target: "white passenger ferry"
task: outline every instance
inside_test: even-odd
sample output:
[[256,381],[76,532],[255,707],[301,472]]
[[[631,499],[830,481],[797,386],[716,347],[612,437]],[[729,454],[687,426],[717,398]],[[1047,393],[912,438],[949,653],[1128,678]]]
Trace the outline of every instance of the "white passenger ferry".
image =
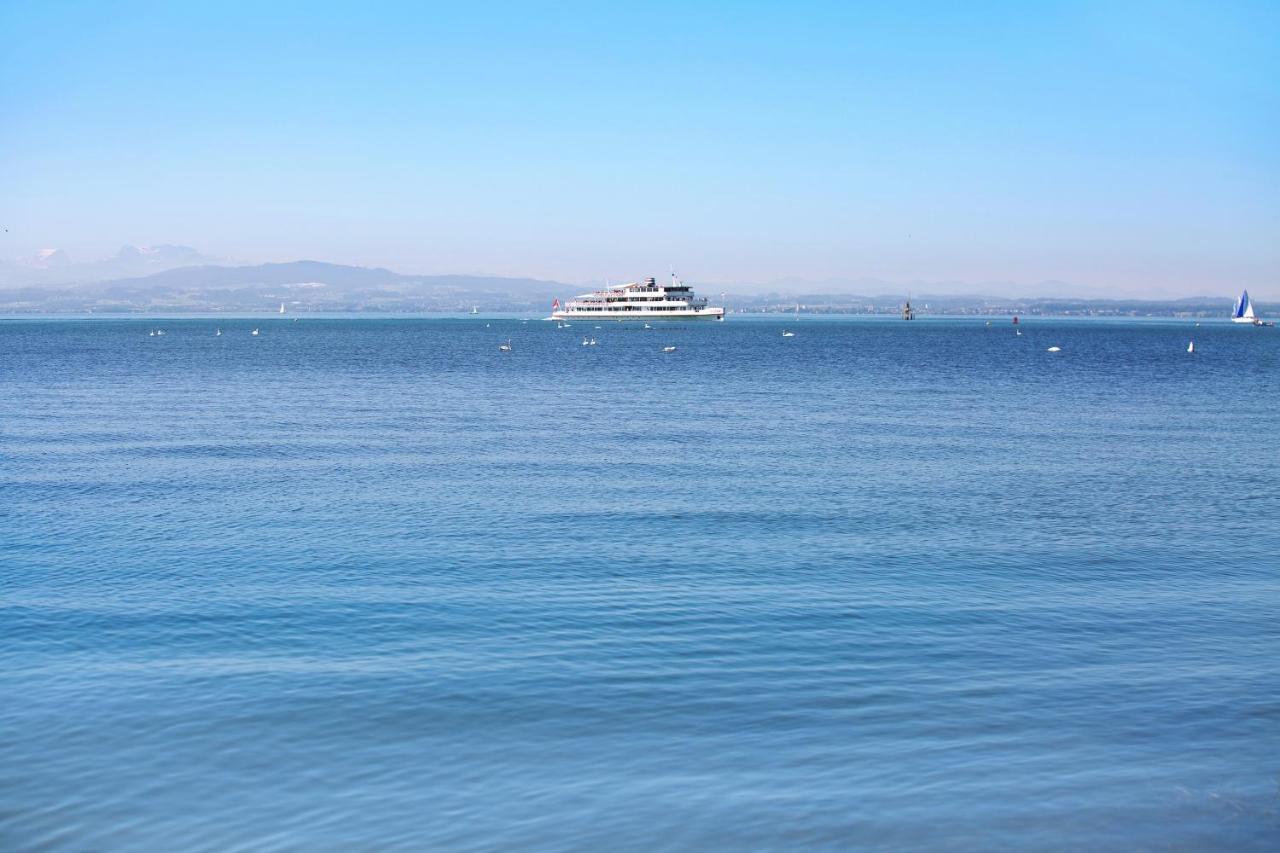
[[689,287],[673,275],[669,284],[659,284],[651,277],[639,282],[620,284],[578,296],[561,306],[558,299],[553,302],[551,319],[558,320],[582,319],[657,320],[709,319],[724,320],[724,307],[708,306],[706,298],[697,298]]

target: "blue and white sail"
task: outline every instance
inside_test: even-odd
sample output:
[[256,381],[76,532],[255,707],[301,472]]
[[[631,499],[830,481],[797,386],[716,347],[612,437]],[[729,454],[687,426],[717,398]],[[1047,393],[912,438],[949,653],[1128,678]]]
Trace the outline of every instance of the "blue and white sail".
[[1255,314],[1247,290],[1244,290],[1235,304],[1232,314],[1232,321],[1238,323],[1249,323],[1251,324],[1255,322]]

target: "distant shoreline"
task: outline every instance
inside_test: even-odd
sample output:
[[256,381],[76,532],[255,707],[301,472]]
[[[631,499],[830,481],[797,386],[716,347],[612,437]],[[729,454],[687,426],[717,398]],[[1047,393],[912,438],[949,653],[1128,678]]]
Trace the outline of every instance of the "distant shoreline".
[[[182,320],[245,319],[286,322],[304,319],[410,319],[475,321],[543,321],[545,312],[527,309],[494,310],[475,314],[460,310],[416,310],[338,309],[301,310],[283,316],[271,309],[210,309],[200,310],[169,308],[126,310],[16,310],[0,308],[0,321],[49,320],[118,320],[169,319]],[[1194,312],[1093,310],[1052,312],[1021,309],[988,311],[968,310],[919,311],[912,322],[936,320],[1011,321],[1016,317],[1023,320],[1180,320],[1200,322],[1231,321],[1227,310]],[[850,311],[801,309],[799,319],[902,321],[897,311]],[[793,305],[790,310],[777,309],[729,310],[726,321],[786,321],[797,316]],[[1262,317],[1277,316],[1263,310]]]

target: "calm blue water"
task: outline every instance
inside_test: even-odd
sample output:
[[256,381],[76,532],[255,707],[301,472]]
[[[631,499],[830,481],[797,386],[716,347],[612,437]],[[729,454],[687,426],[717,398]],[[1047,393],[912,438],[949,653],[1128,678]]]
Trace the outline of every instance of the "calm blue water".
[[1280,827],[1280,333],[1223,324],[1029,321],[1019,339],[1006,321],[742,320],[650,330],[490,319],[233,319],[0,321],[0,846],[12,849],[771,849],[1276,850]]

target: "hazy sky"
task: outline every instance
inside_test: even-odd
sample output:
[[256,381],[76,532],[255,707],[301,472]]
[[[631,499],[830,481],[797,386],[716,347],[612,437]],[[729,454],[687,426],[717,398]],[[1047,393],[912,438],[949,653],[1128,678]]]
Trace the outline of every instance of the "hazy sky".
[[782,3],[214,3],[0,2],[0,179],[1,257],[14,257],[57,245],[81,261],[113,253],[122,244],[180,243],[245,262],[310,258],[428,273],[481,272],[574,280],[660,274],[671,264],[695,281],[860,278],[1033,282],[1050,278],[1132,292],[1221,293],[1246,285],[1261,295],[1280,296],[1280,3]]

